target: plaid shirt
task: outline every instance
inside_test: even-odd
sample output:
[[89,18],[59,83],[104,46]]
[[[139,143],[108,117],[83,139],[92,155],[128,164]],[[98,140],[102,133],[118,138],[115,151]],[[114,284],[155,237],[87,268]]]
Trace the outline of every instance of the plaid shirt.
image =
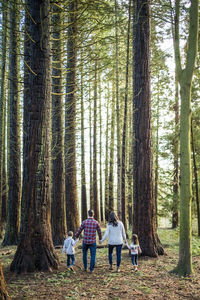
[[96,231],[98,232],[99,240],[103,239],[102,238],[102,234],[101,229],[99,224],[94,218],[90,217],[88,219],[84,220],[78,230],[75,234],[75,238],[78,238],[84,228],[84,230],[83,243],[87,244],[91,244],[96,243]]

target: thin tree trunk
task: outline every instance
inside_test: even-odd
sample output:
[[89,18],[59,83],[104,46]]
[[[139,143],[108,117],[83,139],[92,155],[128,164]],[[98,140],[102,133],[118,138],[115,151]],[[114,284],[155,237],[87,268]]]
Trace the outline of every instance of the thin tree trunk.
[[30,23],[30,35],[32,38],[30,45],[30,64],[29,87],[29,108],[27,112],[29,121],[27,128],[27,133],[26,152],[24,158],[24,164],[26,165],[23,184],[23,202],[25,205],[25,211],[20,233],[20,241],[13,260],[10,267],[11,271],[19,273],[25,272],[44,271],[48,271],[54,268],[58,268],[58,259],[53,247],[50,220],[50,137],[50,113],[51,91],[51,68],[50,59],[51,55],[50,48],[50,0],[28,0],[31,17],[35,21]]
[[110,147],[110,159],[109,166],[110,164],[109,175],[109,212],[114,211],[114,172],[113,174],[114,168],[114,144],[115,124],[115,103],[114,88],[114,84],[112,87],[112,108],[111,124],[111,128]]
[[128,21],[127,42],[127,51],[126,72],[126,77],[125,90],[124,111],[123,135],[122,140],[122,156],[121,177],[121,196],[122,220],[124,224],[125,229],[126,233],[128,228],[127,223],[127,208],[126,187],[126,147],[127,127],[127,115],[128,95],[128,88],[129,80],[128,82],[129,74],[129,48],[130,32],[131,12],[131,0],[129,0],[129,17]]
[[159,135],[160,117],[160,86],[159,81],[160,83],[160,79],[158,76],[158,90],[156,110],[156,143],[155,148],[156,146],[155,155],[155,184],[154,188],[155,200],[156,220],[156,225],[158,225],[157,213],[158,209],[158,186],[159,168]]
[[68,31],[67,54],[67,67],[66,90],[65,129],[65,169],[66,177],[65,175],[66,202],[66,206],[67,228],[75,232],[79,226],[78,198],[77,192],[76,171],[76,98],[77,80],[76,76],[77,66],[77,13],[78,9],[77,4],[77,0],[72,0],[69,4],[69,24]]
[[92,109],[91,92],[91,86],[89,81],[89,131],[90,147],[90,207],[94,207],[93,194],[93,173],[92,164],[93,166],[92,159]]
[[177,228],[178,224],[178,212],[179,194],[179,181],[178,177],[179,171],[179,150],[178,152],[179,144],[179,140],[178,142],[179,134],[179,102],[179,93],[178,86],[177,75],[176,74],[175,83],[175,104],[174,108],[175,114],[175,133],[173,153],[174,157],[174,168],[173,187],[173,199],[172,218],[172,229]]
[[193,123],[191,119],[191,140],[192,150],[193,166],[194,170],[195,184],[196,199],[197,211],[198,230],[198,236],[200,236],[200,211],[199,194],[198,177],[198,173],[196,161],[196,154],[194,142],[193,129]]
[[99,134],[100,138],[99,147],[99,166],[100,184],[100,212],[101,220],[102,222],[104,221],[104,217],[103,200],[103,184],[102,179],[103,181],[102,174],[102,107],[101,90],[101,78],[99,74],[99,81],[98,79],[99,85],[99,124],[100,122],[99,129]]
[[86,219],[87,217],[88,208],[87,207],[87,200],[86,185],[86,181],[85,162],[85,135],[84,114],[84,82],[83,65],[84,61],[83,60],[83,55],[81,51],[81,65],[80,69],[81,77],[81,211],[82,221]]
[[108,94],[106,104],[107,102],[106,113],[106,137],[105,154],[105,218],[108,222],[109,214],[109,190],[108,173],[108,141],[109,123],[109,106],[110,94],[109,85],[108,88]]
[[10,1],[10,58],[9,62],[10,76],[10,133],[9,166],[9,183],[8,206],[8,212],[5,237],[3,241],[3,246],[10,245],[16,245],[18,242],[18,237],[20,226],[20,222],[19,218],[20,208],[21,186],[21,174],[20,141],[20,117],[19,104],[20,100],[19,81],[19,15],[19,1],[18,0],[14,1]]
[[156,227],[155,202],[153,191],[153,166],[152,147],[151,143],[152,139],[151,134],[151,116],[150,81],[150,16],[149,12],[150,1],[138,0],[136,4],[136,14],[134,22],[135,26],[134,57],[134,64],[133,68],[134,72],[134,76],[133,80],[134,84],[133,107],[134,121],[134,146],[133,150],[134,154],[133,162],[134,176],[133,174],[134,200],[134,232],[138,234],[139,239],[143,255],[155,257],[159,254],[163,254],[164,251],[158,239]]
[[8,14],[7,10],[8,10],[7,0],[3,0],[2,3],[3,24],[2,39],[2,46],[1,69],[1,83],[0,106],[0,234],[1,238],[3,228],[6,221],[6,215],[7,211],[6,206],[7,203],[5,202],[6,198],[5,195],[6,191],[5,189],[6,185],[5,178],[6,174],[5,173],[5,136],[6,136],[5,132],[6,126],[5,127],[6,119],[6,85],[5,78],[6,80],[7,52],[7,28]]
[[94,106],[93,110],[94,116],[93,138],[93,191],[94,207],[94,211],[96,220],[100,221],[99,203],[98,196],[98,192],[97,173],[97,60],[95,60],[95,67],[94,90]]
[[119,94],[119,62],[118,64],[119,58],[119,45],[118,26],[118,2],[119,1],[115,0],[115,38],[116,46],[115,50],[116,70],[116,113],[117,133],[117,206],[118,216],[120,220],[122,217],[122,212],[121,193],[121,145],[121,139],[120,134],[121,136],[120,129],[120,113]]
[[65,198],[65,191],[64,158],[64,145],[63,124],[64,120],[63,111],[63,74],[62,70],[63,52],[63,33],[62,35],[63,19],[64,17],[62,12],[62,8],[55,5],[53,7],[53,15],[52,20],[53,24],[53,41],[52,46],[53,50],[52,87],[52,203],[51,216],[52,236],[54,245],[62,245],[65,237],[66,229],[66,221]]

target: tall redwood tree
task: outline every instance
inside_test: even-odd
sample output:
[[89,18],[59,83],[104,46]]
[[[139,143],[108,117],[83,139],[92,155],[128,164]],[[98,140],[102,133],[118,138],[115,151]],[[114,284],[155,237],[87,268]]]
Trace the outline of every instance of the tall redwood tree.
[[30,43],[30,64],[29,66],[30,72],[28,84],[29,90],[29,105],[27,110],[28,118],[28,123],[24,123],[24,129],[27,133],[26,138],[26,146],[24,156],[24,166],[25,164],[23,183],[23,195],[24,215],[20,233],[20,239],[16,253],[10,267],[11,271],[19,273],[24,272],[32,272],[36,270],[47,271],[58,267],[58,259],[54,251],[51,234],[50,217],[50,116],[51,86],[51,68],[50,59],[51,55],[50,48],[50,0],[29,0],[27,3],[31,15],[30,30],[30,35],[32,39]]
[[134,232],[138,234],[143,255],[147,255],[153,257],[165,253],[159,241],[156,230],[155,200],[153,193],[153,162],[151,140],[151,107],[150,84],[150,0],[137,0],[136,3],[134,19],[134,53],[133,80],[134,84],[133,95],[133,107],[134,129],[134,159],[133,157],[134,171],[133,183],[134,191]]

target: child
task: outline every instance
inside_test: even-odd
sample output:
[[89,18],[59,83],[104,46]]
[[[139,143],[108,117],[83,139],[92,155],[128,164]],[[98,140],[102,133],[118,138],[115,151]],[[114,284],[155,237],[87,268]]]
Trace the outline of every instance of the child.
[[128,243],[127,246],[130,250],[131,254],[131,259],[133,267],[133,270],[137,271],[138,261],[138,254],[140,254],[142,252],[140,247],[139,245],[138,236],[135,234],[133,234],[132,237],[132,241],[129,247]]
[[73,236],[73,232],[71,231],[68,232],[68,237],[65,239],[62,251],[62,253],[66,252],[67,256],[67,268],[71,268],[69,269],[73,271],[73,267],[75,263],[75,252],[74,247],[78,241],[78,239],[77,238],[74,242]]

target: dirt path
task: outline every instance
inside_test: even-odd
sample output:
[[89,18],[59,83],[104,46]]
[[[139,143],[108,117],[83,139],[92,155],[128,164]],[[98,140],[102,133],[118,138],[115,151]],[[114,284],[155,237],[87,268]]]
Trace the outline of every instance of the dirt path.
[[[93,273],[85,273],[82,269],[82,254],[79,248],[76,253],[76,261],[75,272],[66,270],[66,260],[65,256],[61,254],[61,250],[56,250],[60,258],[61,264],[58,270],[51,273],[41,273],[18,275],[9,272],[9,266],[14,254],[15,248],[10,248],[12,253],[2,256],[1,260],[4,267],[5,276],[7,281],[9,292],[13,300],[19,300],[23,299],[34,300],[45,299],[49,300],[74,299],[111,299],[115,300],[126,299],[143,299],[148,300],[153,299],[160,300],[164,299],[168,300],[175,299],[200,300],[200,256],[193,258],[195,270],[195,274],[187,278],[180,278],[169,273],[177,264],[177,254],[170,249],[166,250],[167,254],[156,259],[144,257],[139,259],[139,267],[137,272],[132,271],[131,261],[127,250],[123,250],[122,257],[121,272],[109,271],[108,267],[107,249],[98,249],[96,267]],[[0,252],[6,251],[5,247]],[[116,257],[114,253],[114,261]]]

